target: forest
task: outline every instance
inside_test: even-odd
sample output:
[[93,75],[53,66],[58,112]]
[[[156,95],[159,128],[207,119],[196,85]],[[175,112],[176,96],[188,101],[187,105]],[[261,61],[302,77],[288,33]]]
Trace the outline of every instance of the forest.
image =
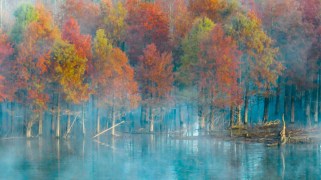
[[177,129],[186,127],[190,113],[197,115],[197,129],[203,132],[211,132],[219,129],[244,128],[259,124],[272,123],[284,117],[284,123],[300,128],[318,126],[321,107],[321,0],[145,0],[57,0],[15,1],[1,0],[0,65],[0,136],[5,137],[24,135],[29,138],[45,135],[67,139],[71,136],[91,136],[110,129],[113,136],[117,126],[124,122],[138,121],[139,125],[133,132],[148,133],[164,132],[171,121],[177,122]]

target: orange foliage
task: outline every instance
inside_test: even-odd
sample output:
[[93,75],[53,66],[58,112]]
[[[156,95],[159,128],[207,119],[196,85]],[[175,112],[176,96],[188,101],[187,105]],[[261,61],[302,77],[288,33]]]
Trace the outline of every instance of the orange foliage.
[[87,58],[87,71],[89,74],[92,70],[92,63],[91,58],[92,60],[91,40],[91,36],[89,35],[85,35],[81,34],[80,30],[80,26],[79,26],[77,21],[73,18],[69,18],[65,23],[63,27],[62,38],[72,44],[74,44],[78,55],[82,58]]
[[12,82],[10,83],[6,77],[10,76],[11,71],[10,71],[12,67],[10,66],[11,64],[10,63],[11,61],[7,58],[13,54],[14,50],[11,44],[8,40],[8,36],[4,33],[0,32],[1,33],[0,36],[0,102],[6,99],[8,99],[12,100],[12,98],[14,90],[12,84]]
[[127,41],[130,49],[129,52],[130,58],[133,62],[133,64],[136,64],[139,56],[143,54],[143,50],[147,44],[154,43],[161,52],[163,52],[169,48],[169,20],[165,13],[160,8],[159,4],[147,3],[136,3],[131,1],[127,3],[128,15],[127,21],[128,25],[128,32]]
[[144,55],[140,57],[140,59],[137,71],[137,78],[140,84],[141,92],[144,100],[148,100],[157,101],[161,99],[169,96],[169,92],[171,91],[173,83],[173,74],[172,57],[170,53],[161,53],[157,50],[156,45],[152,44],[148,45],[144,51]]
[[18,47],[18,57],[16,61],[17,68],[20,70],[17,73],[18,78],[16,82],[17,88],[21,89],[25,89],[27,92],[27,102],[24,103],[31,103],[31,104],[35,110],[46,108],[46,103],[49,99],[49,98],[45,91],[46,84],[48,80],[48,76],[46,76],[47,71],[48,73],[50,62],[50,56],[51,50],[56,38],[59,38],[60,34],[58,29],[52,25],[53,20],[51,14],[47,11],[41,5],[37,5],[36,9],[40,17],[35,21],[29,24],[25,33],[24,37],[25,37],[21,43]]
[[219,24],[214,27],[211,33],[209,39],[204,40],[200,45],[201,49],[199,56],[199,68],[200,78],[199,89],[205,89],[207,93],[205,96],[209,98],[211,102],[220,107],[230,106],[231,104],[236,105],[242,103],[241,90],[237,81],[240,76],[239,66],[240,64],[240,56],[241,54],[237,47],[236,43],[231,37],[225,36],[224,30],[220,24]]

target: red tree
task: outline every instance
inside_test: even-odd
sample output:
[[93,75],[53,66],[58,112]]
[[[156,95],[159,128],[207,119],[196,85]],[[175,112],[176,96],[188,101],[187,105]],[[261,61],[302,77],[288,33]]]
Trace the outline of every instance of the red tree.
[[7,65],[11,65],[10,60],[8,60],[8,57],[12,55],[14,51],[14,50],[11,43],[9,42],[8,37],[5,33],[1,32],[0,33],[0,71],[0,102],[1,102],[6,99],[8,99],[12,100],[12,98],[14,90],[12,86],[9,85],[12,83],[6,83],[6,78],[10,78],[10,70],[12,67]]
[[225,36],[224,30],[220,24],[219,24],[214,27],[211,33],[209,39],[204,40],[200,45],[201,49],[199,55],[198,70],[200,75],[199,90],[200,95],[204,100],[203,102],[205,106],[209,106],[210,110],[210,116],[211,128],[215,127],[214,126],[214,109],[217,107],[221,108],[223,107],[236,106],[242,103],[241,91],[240,87],[238,83],[238,79],[240,76],[239,72],[240,58],[240,52],[235,42],[231,37]]
[[79,26],[77,21],[73,18],[69,18],[65,23],[63,27],[62,36],[62,38],[71,44],[74,44],[78,55],[82,58],[86,58],[88,60],[87,63],[87,74],[91,74],[93,69],[92,64],[92,57],[91,40],[91,36],[89,35],[85,35],[81,34],[80,30],[80,26]]
[[171,91],[173,83],[173,73],[172,58],[170,53],[160,53],[157,49],[155,44],[150,44],[152,45],[148,45],[144,51],[144,55],[140,57],[140,59],[137,71],[137,78],[140,85],[140,91],[141,89],[143,103],[144,103],[143,108],[146,108],[146,105],[150,107],[151,114],[149,118],[150,122],[150,131],[152,132],[154,129],[154,121],[153,108],[163,99],[169,97],[169,92]]
[[127,18],[128,28],[127,42],[129,46],[129,54],[132,64],[137,64],[138,57],[143,54],[143,49],[149,44],[154,43],[159,51],[163,52],[169,48],[169,20],[167,15],[163,12],[158,4],[140,2],[138,3],[130,0],[127,4],[128,14]]

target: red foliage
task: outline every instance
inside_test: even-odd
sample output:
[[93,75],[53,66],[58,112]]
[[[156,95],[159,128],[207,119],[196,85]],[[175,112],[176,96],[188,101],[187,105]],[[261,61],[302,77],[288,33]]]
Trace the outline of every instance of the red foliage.
[[240,87],[237,81],[240,76],[239,68],[240,63],[239,59],[241,54],[236,44],[232,38],[225,36],[222,26],[218,24],[212,31],[209,38],[203,41],[200,46],[201,50],[199,54],[199,68],[200,78],[199,89],[206,89],[208,93],[205,97],[212,97],[211,101],[217,106],[221,107],[240,104],[242,100]]
[[78,20],[79,24],[80,24],[83,31],[87,33],[93,33],[97,27],[98,17],[100,13],[100,9],[98,5],[89,0],[66,0],[65,4],[62,7],[63,12],[64,14],[64,18],[68,19],[72,17]]
[[0,102],[6,99],[12,99],[12,92],[14,92],[14,90],[10,88],[12,87],[6,82],[8,82],[6,79],[7,76],[10,76],[10,72],[11,66],[5,66],[10,64],[7,64],[11,61],[7,58],[13,54],[14,50],[11,43],[8,40],[8,36],[4,33],[0,32],[1,33],[0,36]]
[[87,72],[91,72],[92,70],[92,59],[91,40],[91,36],[89,35],[85,35],[81,34],[80,30],[80,26],[78,24],[77,20],[76,20],[73,18],[69,18],[65,23],[63,27],[62,38],[72,44],[74,44],[77,51],[77,54],[82,58],[87,58]]
[[143,100],[149,99],[150,100],[159,100],[160,98],[167,97],[172,88],[173,82],[173,74],[172,57],[170,53],[161,53],[157,50],[156,45],[152,44],[148,45],[144,51],[144,55],[140,57],[140,60],[137,71],[137,78],[140,84]]
[[129,47],[129,53],[131,61],[136,64],[139,56],[142,55],[144,47],[148,44],[154,43],[161,52],[163,52],[169,48],[169,20],[167,15],[160,8],[159,4],[147,3],[137,3],[133,1],[130,1],[127,3],[128,15],[127,21],[128,25],[128,33],[127,40]]

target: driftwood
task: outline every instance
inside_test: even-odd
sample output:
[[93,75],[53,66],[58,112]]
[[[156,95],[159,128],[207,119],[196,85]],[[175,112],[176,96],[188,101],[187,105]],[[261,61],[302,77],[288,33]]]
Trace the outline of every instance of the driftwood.
[[116,127],[126,122],[124,121],[123,121],[119,123],[109,128],[108,128],[105,130],[99,133],[92,137],[93,138],[95,138],[103,134]]
[[18,139],[25,139],[27,137],[7,137],[5,138],[0,138],[0,140],[5,140]]
[[75,122],[80,114],[79,112],[76,117],[74,119],[70,127],[69,126],[69,130],[68,128],[67,131],[64,136],[65,140],[66,139],[71,131],[72,128]]

